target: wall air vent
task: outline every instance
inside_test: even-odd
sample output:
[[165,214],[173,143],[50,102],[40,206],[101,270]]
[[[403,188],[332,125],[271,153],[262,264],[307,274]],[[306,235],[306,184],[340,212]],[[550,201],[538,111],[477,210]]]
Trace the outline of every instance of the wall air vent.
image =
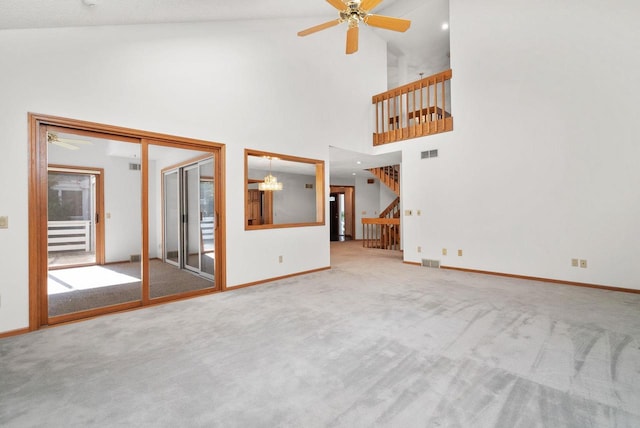
[[138,254],[134,255],[130,255],[130,262],[134,263],[139,262],[140,262],[141,258],[142,257]]
[[426,159],[431,158],[438,157],[438,150],[436,149],[432,149],[434,150],[430,150],[421,152],[421,159]]
[[436,268],[440,268],[440,262],[439,260],[423,259],[422,260],[422,266],[425,267]]
[[137,163],[129,163],[129,170],[140,171],[141,169],[141,164]]

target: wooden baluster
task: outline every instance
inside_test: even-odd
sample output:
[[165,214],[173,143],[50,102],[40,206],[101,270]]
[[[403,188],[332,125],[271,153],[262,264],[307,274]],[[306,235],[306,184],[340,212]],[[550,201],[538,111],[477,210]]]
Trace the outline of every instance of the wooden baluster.
[[439,116],[437,111],[438,105],[438,93],[437,88],[438,90],[438,80],[436,77],[434,84],[434,109],[436,121],[435,126],[435,133],[439,132],[438,131],[438,127],[439,123],[438,116]]
[[396,130],[397,128],[396,122],[397,110],[395,93],[393,93],[391,98],[393,102],[392,105],[393,106],[392,113],[392,121],[393,125],[392,128],[393,132],[391,134],[391,141],[395,141]]
[[398,125],[400,135],[399,139],[403,139],[404,137],[404,117],[406,113],[406,112],[404,108],[402,100],[403,98],[403,93],[401,90],[398,95],[399,112],[398,119]]
[[[445,87],[444,86],[444,85],[446,81],[443,76],[442,81],[442,119],[446,119],[446,115],[447,115],[445,107],[446,107]],[[444,124],[444,120],[442,123]]]
[[447,130],[446,129],[446,125],[447,121],[446,116],[446,85],[445,85],[447,81],[443,76],[442,89],[442,106],[443,126],[443,131]]
[[432,118],[431,117],[430,113],[431,103],[430,86],[427,82],[426,89],[427,106],[426,115],[426,133],[429,134],[430,132],[430,123]]
[[385,143],[390,141],[389,134],[390,136],[391,126],[390,118],[391,116],[391,99],[387,94],[386,98],[387,108],[387,114],[385,118],[385,124],[387,128],[385,134]]
[[377,98],[376,97],[375,104],[375,128],[374,145],[378,144],[377,143],[377,137],[379,133],[379,103]]
[[363,247],[367,248],[367,240],[368,236],[367,229],[367,225],[363,223],[362,228],[363,226]]
[[415,137],[416,133],[416,126],[415,128],[416,122],[416,100],[416,95],[415,86],[412,86],[412,92],[411,90],[412,98],[412,109],[414,113],[413,114],[413,120],[410,132],[410,137]]
[[424,99],[423,95],[424,91],[424,79],[421,79],[420,82],[419,86],[420,90],[420,112],[418,122],[418,126],[419,134],[417,135],[423,135],[423,124],[424,120],[422,116],[422,112],[424,107]]

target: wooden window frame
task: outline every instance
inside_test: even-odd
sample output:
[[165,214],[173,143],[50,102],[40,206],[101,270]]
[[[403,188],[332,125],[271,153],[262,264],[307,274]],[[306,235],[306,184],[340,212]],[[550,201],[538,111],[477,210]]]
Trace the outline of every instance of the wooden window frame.
[[[250,149],[245,149],[244,152],[244,197],[245,205],[244,209],[245,217],[244,222],[245,230],[257,230],[281,228],[303,227],[314,226],[325,226],[325,165],[324,161],[320,160],[295,156],[263,151]],[[257,225],[249,224],[249,189],[248,184],[257,181],[249,179],[249,169],[248,160],[249,156],[266,157],[271,157],[286,161],[297,162],[311,164],[315,166],[315,179],[316,205],[315,203],[316,218],[316,222],[289,223],[277,224],[263,224]]]

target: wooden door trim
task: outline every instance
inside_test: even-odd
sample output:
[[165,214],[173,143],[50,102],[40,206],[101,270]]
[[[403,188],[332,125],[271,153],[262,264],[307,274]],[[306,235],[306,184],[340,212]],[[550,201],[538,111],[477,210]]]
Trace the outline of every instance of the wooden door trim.
[[[41,238],[47,234],[47,206],[39,202],[47,197],[47,169],[47,150],[46,127],[61,132],[93,136],[139,144],[144,147],[143,140],[152,140],[153,144],[166,145],[196,150],[209,150],[215,153],[215,168],[219,177],[216,188],[216,229],[220,237],[216,241],[216,257],[219,261],[215,279],[221,291],[226,290],[226,244],[225,167],[225,144],[140,130],[74,119],[28,112],[29,140],[29,177],[28,192],[29,232],[28,236],[29,248],[29,331],[38,330],[47,320],[47,305],[41,305],[42,291],[40,286],[47,277],[47,255],[46,240]],[[148,241],[148,221],[146,217],[143,221],[143,231],[147,228]],[[149,205],[143,188],[143,202]],[[143,245],[143,251],[148,252],[148,246]]]

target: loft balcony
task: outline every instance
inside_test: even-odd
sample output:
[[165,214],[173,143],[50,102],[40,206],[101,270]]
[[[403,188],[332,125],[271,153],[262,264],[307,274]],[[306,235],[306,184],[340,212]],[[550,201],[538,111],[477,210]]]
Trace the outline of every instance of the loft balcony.
[[442,72],[373,96],[371,101],[375,106],[375,115],[376,123],[372,141],[374,146],[445,132],[453,130],[453,119],[450,106],[450,81],[452,77],[452,70],[450,69]]

